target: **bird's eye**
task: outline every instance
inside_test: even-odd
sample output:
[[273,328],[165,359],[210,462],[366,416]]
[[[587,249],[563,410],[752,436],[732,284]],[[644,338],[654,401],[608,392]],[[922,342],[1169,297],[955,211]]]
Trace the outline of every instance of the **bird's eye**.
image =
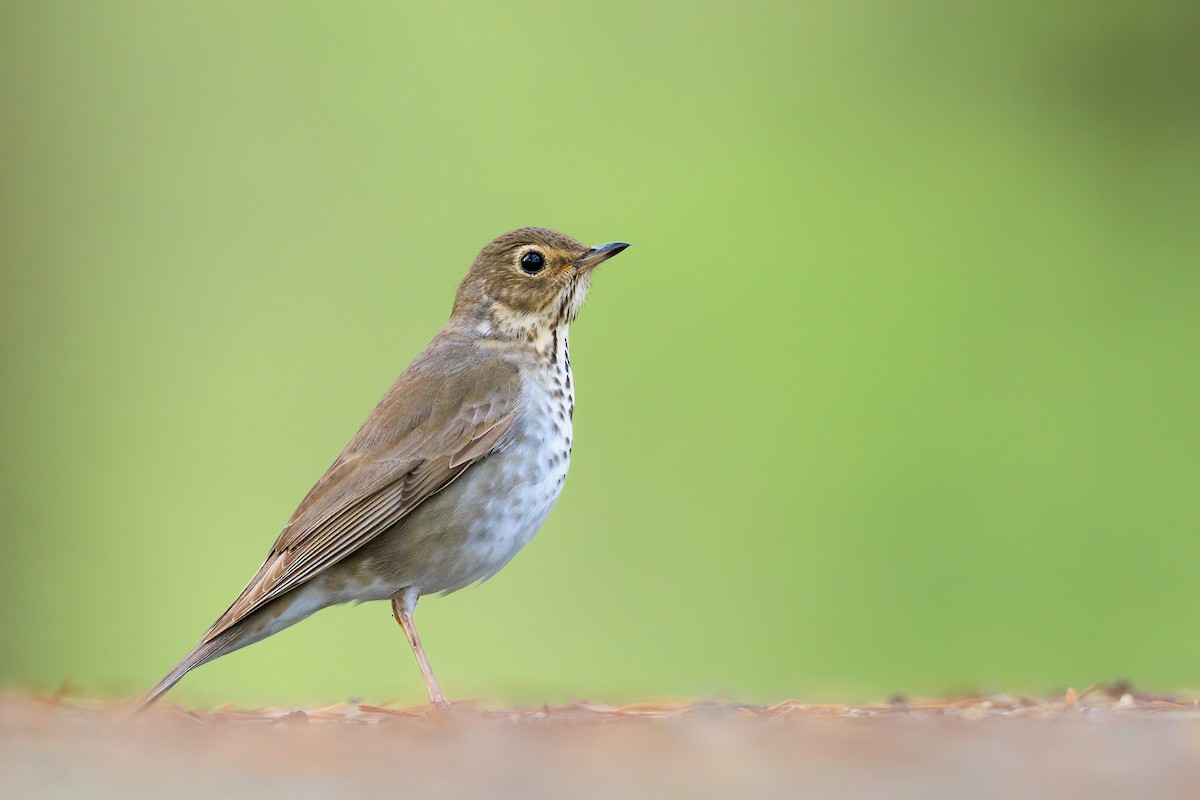
[[527,274],[533,275],[541,271],[544,267],[545,262],[542,254],[536,250],[525,253],[522,257],[520,263],[522,270]]

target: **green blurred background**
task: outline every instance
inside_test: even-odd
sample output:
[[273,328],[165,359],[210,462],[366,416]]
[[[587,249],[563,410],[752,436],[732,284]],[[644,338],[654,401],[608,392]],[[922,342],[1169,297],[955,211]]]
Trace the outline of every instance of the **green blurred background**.
[[[518,702],[694,696],[860,700],[976,688],[1037,691],[1121,677],[1158,688],[1200,685],[1200,468],[1200,48],[1200,15],[1194,2],[996,3],[990,11],[954,2],[606,3],[5,3],[0,20],[5,546],[0,565],[0,683],[49,690],[67,679],[89,693],[141,691],[179,659],[251,576],[294,507],[398,373],[447,318],[455,285],[479,248],[499,232],[534,223],[592,242],[625,239],[635,246],[601,271],[571,341],[579,396],[572,474],[563,497],[535,542],[488,585],[422,603],[417,619],[435,668],[452,697]],[[172,693],[177,702],[423,701],[416,665],[385,604],[331,609],[269,640],[198,670]]]

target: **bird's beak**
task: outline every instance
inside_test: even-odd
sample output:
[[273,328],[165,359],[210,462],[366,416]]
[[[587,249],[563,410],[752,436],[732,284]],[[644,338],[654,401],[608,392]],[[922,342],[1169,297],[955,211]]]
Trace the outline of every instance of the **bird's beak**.
[[586,254],[575,262],[575,267],[580,270],[591,269],[628,248],[630,244],[623,242],[612,242],[591,247]]

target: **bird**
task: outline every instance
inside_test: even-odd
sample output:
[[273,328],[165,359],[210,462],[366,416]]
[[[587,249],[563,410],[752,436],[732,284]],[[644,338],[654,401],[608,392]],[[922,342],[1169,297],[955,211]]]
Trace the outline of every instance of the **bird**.
[[458,288],[449,320],[390,387],[342,452],[301,501],[254,577],[190,652],[137,702],[138,711],[147,708],[194,668],[266,638],[324,608],[341,603],[390,600],[392,612],[412,648],[433,710],[451,707],[430,666],[412,618],[420,596],[446,594],[492,577],[534,537],[561,493],[570,463],[575,398],[567,335],[587,296],[595,267],[628,248],[628,242],[612,242],[591,247],[548,228],[526,227],[501,235],[482,248]]

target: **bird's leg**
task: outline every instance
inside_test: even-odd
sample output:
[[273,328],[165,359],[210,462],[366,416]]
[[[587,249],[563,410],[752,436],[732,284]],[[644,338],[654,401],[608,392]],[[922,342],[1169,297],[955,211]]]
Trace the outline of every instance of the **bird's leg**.
[[413,620],[418,593],[411,587],[392,599],[393,616],[402,628],[415,655],[426,686],[430,702],[435,710],[446,711],[450,710],[450,704],[443,693],[426,657]]

